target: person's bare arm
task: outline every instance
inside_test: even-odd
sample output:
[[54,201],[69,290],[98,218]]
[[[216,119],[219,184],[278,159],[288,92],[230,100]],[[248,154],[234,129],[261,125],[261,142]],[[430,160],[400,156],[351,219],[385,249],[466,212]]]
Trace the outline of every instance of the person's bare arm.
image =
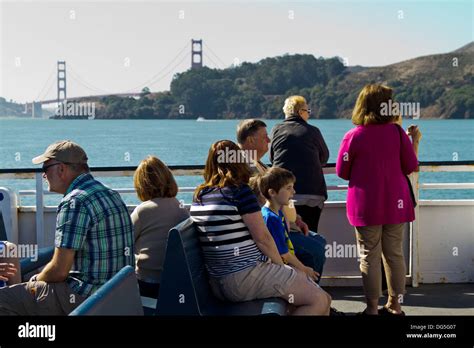
[[[413,149],[416,156],[418,159],[418,149],[419,143],[422,137],[421,131],[419,130],[418,126],[412,125],[408,128],[407,134],[411,137]],[[414,171],[416,172],[420,171],[418,165]]]
[[271,259],[273,263],[282,265],[284,264],[280,255],[277,248],[273,238],[267,228],[264,222],[262,215],[260,211],[252,213],[242,215],[242,218],[250,233],[253,239],[262,253]]
[[41,272],[36,276],[36,280],[48,282],[52,283],[61,282],[65,281],[69,274],[74,262],[75,250],[62,248],[56,248],[52,259],[45,267],[42,272]]
[[306,266],[293,254],[289,252],[288,252],[282,255],[281,256],[285,262],[292,266],[296,269],[304,273],[312,279],[316,281],[320,275],[311,268]]
[[308,236],[309,234],[309,228],[307,224],[303,221],[301,216],[299,215],[297,215],[297,218],[295,222],[296,226],[300,229],[305,236]]

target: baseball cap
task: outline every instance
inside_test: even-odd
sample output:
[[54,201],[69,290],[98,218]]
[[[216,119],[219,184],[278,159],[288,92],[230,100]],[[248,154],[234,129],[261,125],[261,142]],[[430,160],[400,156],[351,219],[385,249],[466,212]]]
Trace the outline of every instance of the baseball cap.
[[51,159],[54,159],[61,162],[69,164],[87,164],[88,159],[86,154],[84,150],[77,144],[69,140],[64,140],[52,144],[48,146],[44,153],[32,159],[32,164],[40,164]]

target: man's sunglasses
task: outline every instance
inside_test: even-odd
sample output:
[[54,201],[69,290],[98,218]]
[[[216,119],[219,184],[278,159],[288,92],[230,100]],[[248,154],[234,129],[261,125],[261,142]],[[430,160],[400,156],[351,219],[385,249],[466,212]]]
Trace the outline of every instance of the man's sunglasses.
[[307,114],[311,114],[311,109],[301,109],[299,110],[306,111],[309,113]]
[[49,168],[56,165],[62,164],[62,162],[58,162],[56,163],[55,163],[45,166],[42,167],[42,172],[45,173],[46,173]]

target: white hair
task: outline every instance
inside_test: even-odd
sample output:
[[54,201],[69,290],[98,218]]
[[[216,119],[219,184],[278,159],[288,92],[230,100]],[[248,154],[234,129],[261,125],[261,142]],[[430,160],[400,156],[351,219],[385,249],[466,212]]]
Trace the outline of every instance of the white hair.
[[286,118],[297,114],[297,113],[300,109],[306,102],[305,98],[301,96],[289,96],[285,101],[284,105],[282,109],[284,113]]

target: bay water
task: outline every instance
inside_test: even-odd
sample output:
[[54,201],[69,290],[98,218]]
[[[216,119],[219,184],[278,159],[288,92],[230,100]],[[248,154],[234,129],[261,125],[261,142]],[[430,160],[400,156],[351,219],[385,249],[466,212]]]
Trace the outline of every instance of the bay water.
[[[203,165],[207,157],[209,147],[213,142],[223,139],[235,140],[235,133],[239,120],[208,120],[199,122],[192,120],[58,120],[36,119],[0,119],[0,168],[33,168],[31,159],[44,151],[47,146],[53,142],[64,139],[69,139],[81,145],[88,154],[90,166],[135,166],[148,155],[155,155],[169,165]],[[423,135],[419,149],[419,161],[455,161],[474,160],[474,120],[403,120],[405,129],[411,124],[418,125]],[[318,127],[321,131],[330,151],[329,163],[335,162],[342,137],[353,126],[350,120],[310,120],[310,123]],[[439,183],[448,183],[474,182],[474,172],[459,172],[457,173],[420,173],[420,182]],[[421,190],[420,199],[474,199],[474,190]],[[0,186],[8,187],[16,191],[35,188],[34,180],[10,180],[0,179]],[[99,179],[113,188],[133,187],[132,177],[124,178],[111,177]],[[176,180],[180,186],[195,186],[203,181],[201,176],[177,176]],[[326,175],[327,185],[348,184],[334,175]],[[329,192],[329,200],[345,200],[346,191]],[[127,203],[134,204],[139,202],[135,195],[123,195]],[[272,127],[283,120],[265,120],[269,134]],[[49,196],[45,203],[58,204],[59,196]],[[180,194],[178,198],[189,204],[191,194]],[[34,205],[34,199],[25,197],[21,204]],[[264,156],[264,162],[268,163],[268,157]]]

